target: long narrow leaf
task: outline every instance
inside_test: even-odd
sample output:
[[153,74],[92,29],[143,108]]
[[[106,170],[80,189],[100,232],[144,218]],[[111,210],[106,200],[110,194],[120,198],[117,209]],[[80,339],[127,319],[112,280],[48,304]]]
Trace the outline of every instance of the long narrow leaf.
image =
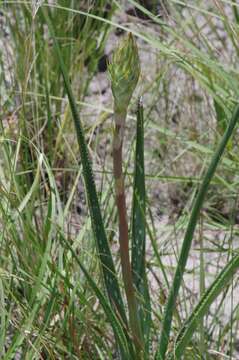
[[136,144],[135,159],[134,182],[132,212],[132,269],[134,286],[137,290],[139,299],[138,303],[139,305],[139,316],[141,323],[142,332],[146,341],[146,351],[148,351],[151,316],[151,312],[150,299],[146,275],[145,262],[145,235],[146,231],[145,212],[145,183],[144,160],[144,131],[143,108],[142,100],[140,99],[138,103],[137,118],[137,125]]
[[76,131],[82,163],[84,180],[87,194],[87,196],[94,235],[97,243],[99,256],[101,263],[107,292],[112,305],[115,307],[119,315],[127,327],[127,320],[122,299],[120,290],[117,279],[114,265],[105,231],[98,199],[90,161],[87,147],[75,99],[72,91],[59,44],[56,38],[52,22],[46,7],[42,7],[43,14],[49,29],[51,36],[53,40],[54,48],[59,64],[64,81],[65,88],[68,98]]
[[239,117],[239,105],[237,105],[226,130],[213,156],[211,162],[205,175],[204,176],[202,183],[196,196],[183,242],[180,255],[173,282],[169,295],[164,315],[161,333],[158,349],[156,355],[156,359],[164,360],[168,345],[173,313],[177,297],[182,280],[190,250],[193,237],[199,215],[210,183],[225,149],[236,125]]
[[169,359],[180,359],[184,352],[185,348],[190,341],[194,332],[196,328],[199,324],[201,320],[207,312],[210,306],[217,297],[225,288],[239,267],[239,254],[236,254],[231,260],[223,269],[202,297],[199,302],[183,325],[176,339],[175,343],[174,354],[169,357]]
[[80,268],[84,274],[90,286],[94,292],[100,303],[113,329],[124,358],[125,359],[130,359],[130,353],[128,345],[128,340],[125,335],[122,325],[115,314],[112,308],[105,295],[101,291],[95,282],[79,259],[79,258],[70,244],[62,235],[60,240],[67,246]]

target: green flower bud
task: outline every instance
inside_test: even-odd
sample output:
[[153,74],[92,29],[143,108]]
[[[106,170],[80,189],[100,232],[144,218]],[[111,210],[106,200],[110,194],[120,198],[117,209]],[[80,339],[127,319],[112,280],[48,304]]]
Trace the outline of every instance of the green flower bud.
[[112,60],[108,67],[111,81],[111,86],[115,104],[115,111],[119,113],[126,112],[129,103],[138,81],[140,73],[140,62],[138,53],[138,49],[134,38],[131,32],[129,35],[125,37],[113,54]]

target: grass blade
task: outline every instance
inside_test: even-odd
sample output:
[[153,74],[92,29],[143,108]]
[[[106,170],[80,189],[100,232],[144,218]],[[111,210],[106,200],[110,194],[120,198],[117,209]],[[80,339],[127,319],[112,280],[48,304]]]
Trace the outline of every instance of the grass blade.
[[183,242],[180,255],[173,282],[169,295],[165,310],[160,338],[158,349],[156,355],[156,359],[164,360],[167,349],[169,340],[170,329],[171,330],[172,317],[176,302],[177,297],[182,280],[190,250],[195,229],[202,205],[206,195],[209,185],[224,151],[230,139],[239,117],[239,105],[237,105],[231,118],[227,128],[212,158],[211,162],[205,175],[204,176],[202,183],[196,196]]
[[17,218],[18,214],[22,213],[24,209],[25,209],[29,202],[35,194],[35,193],[38,189],[39,182],[40,178],[40,172],[43,160],[43,158],[42,154],[40,154],[38,162],[38,165],[35,177],[33,182],[32,185],[22,201],[21,202],[16,211],[15,215]]
[[140,99],[138,104],[137,117],[137,124],[136,147],[135,159],[134,182],[133,194],[132,215],[132,270],[134,286],[137,290],[139,297],[138,306],[139,304],[139,317],[141,320],[141,326],[143,335],[146,342],[146,353],[149,342],[149,336],[151,317],[151,312],[150,299],[146,275],[145,262],[145,235],[146,231],[145,212],[145,205],[146,201],[145,186],[144,159],[144,131],[143,108],[142,100]]
[[97,244],[106,288],[111,303],[127,327],[127,320],[124,308],[120,290],[117,279],[114,265],[108,242],[107,240],[98,199],[91,166],[87,147],[76,103],[70,84],[66,68],[63,60],[60,47],[56,38],[52,22],[46,7],[42,7],[43,14],[49,29],[51,36],[53,40],[54,48],[59,64],[62,75],[63,76],[65,89],[68,97],[77,136],[81,158],[84,178],[93,230]]
[[176,339],[174,353],[169,359],[180,359],[184,352],[185,348],[190,341],[193,334],[200,321],[204,316],[207,312],[210,306],[217,297],[228,284],[231,279],[239,267],[239,254],[233,256],[231,260],[222,270],[208,289],[204,294],[195,308],[189,317],[185,322],[182,327]]
[[76,261],[80,268],[84,274],[90,286],[94,292],[98,299],[113,329],[119,345],[123,355],[125,359],[129,359],[131,358],[129,352],[128,344],[128,340],[127,340],[122,326],[109,303],[106,298],[97,285],[84,266],[80,261],[79,258],[70,244],[62,235],[61,238],[62,242],[64,242],[70,251],[73,257]]

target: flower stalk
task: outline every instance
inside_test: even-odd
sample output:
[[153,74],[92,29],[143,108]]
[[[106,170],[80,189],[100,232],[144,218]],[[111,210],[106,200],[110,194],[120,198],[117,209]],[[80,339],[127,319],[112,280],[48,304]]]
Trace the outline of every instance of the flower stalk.
[[111,81],[111,86],[114,99],[114,120],[115,122],[113,144],[113,172],[115,183],[115,190],[116,202],[118,213],[120,255],[123,280],[127,301],[129,313],[129,320],[136,352],[140,359],[143,352],[143,342],[138,314],[138,308],[133,283],[132,270],[130,261],[128,225],[126,201],[123,168],[123,159],[122,155],[123,147],[123,143],[128,106],[133,93],[137,84],[140,73],[140,65],[137,46],[131,33],[122,42],[113,55],[112,61],[109,65],[109,70]]

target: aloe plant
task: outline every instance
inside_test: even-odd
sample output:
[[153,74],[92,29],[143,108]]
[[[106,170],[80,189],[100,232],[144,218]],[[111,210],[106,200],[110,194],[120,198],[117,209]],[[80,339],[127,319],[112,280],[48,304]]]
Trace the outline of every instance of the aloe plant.
[[[109,71],[114,102],[114,121],[113,158],[116,202],[117,206],[119,223],[119,237],[120,253],[123,281],[128,306],[129,318],[129,327],[113,259],[106,234],[93,176],[93,174],[83,130],[76,103],[71,87],[66,68],[50,17],[46,8],[41,8],[53,39],[55,52],[64,81],[64,88],[69,100],[78,140],[93,231],[96,241],[105,286],[109,300],[94,281],[76,254],[69,242],[62,240],[79,266],[94,293],[98,299],[112,327],[122,359],[133,359],[150,358],[150,348],[145,344],[149,342],[149,334],[152,327],[151,317],[150,298],[147,285],[145,259],[145,194],[144,155],[143,110],[141,101],[138,106],[137,119],[137,131],[132,209],[132,253],[130,259],[130,245],[123,168],[123,145],[126,120],[129,105],[140,75],[140,62],[136,43],[132,33],[125,37],[114,53],[109,67]],[[194,201],[190,219],[184,240],[175,276],[169,295],[162,324],[162,330],[159,346],[155,355],[157,359],[165,359],[167,350],[174,308],[188,257],[198,217],[209,185],[238,120],[239,108],[237,107],[217,148]],[[236,255],[220,274],[202,297],[199,303],[181,328],[175,342],[175,354],[168,354],[178,358],[182,355],[196,328],[197,324],[203,317],[211,304],[220,293],[238,268],[238,255]]]
[[145,180],[144,157],[144,120],[143,101],[141,96],[138,102],[137,117],[136,142],[135,154],[134,175],[133,195],[132,204],[132,252],[131,256],[132,266],[133,281],[138,297],[138,311],[140,319],[141,327],[145,342],[145,349],[146,353],[149,353],[149,346],[151,322],[151,304],[146,271],[146,258],[145,254],[146,242],[146,195]]
[[111,253],[106,235],[96,189],[92,170],[87,147],[84,136],[84,132],[81,123],[73,93],[71,88],[70,83],[63,59],[62,60],[61,50],[55,35],[53,25],[50,17],[46,8],[43,8],[43,14],[47,23],[54,42],[54,47],[59,63],[70,105],[72,113],[72,117],[74,122],[79,146],[83,169],[83,172],[88,199],[93,230],[97,245],[103,273],[105,284],[109,298],[113,307],[117,312],[126,329],[128,327],[122,298],[118,283],[115,269]]

